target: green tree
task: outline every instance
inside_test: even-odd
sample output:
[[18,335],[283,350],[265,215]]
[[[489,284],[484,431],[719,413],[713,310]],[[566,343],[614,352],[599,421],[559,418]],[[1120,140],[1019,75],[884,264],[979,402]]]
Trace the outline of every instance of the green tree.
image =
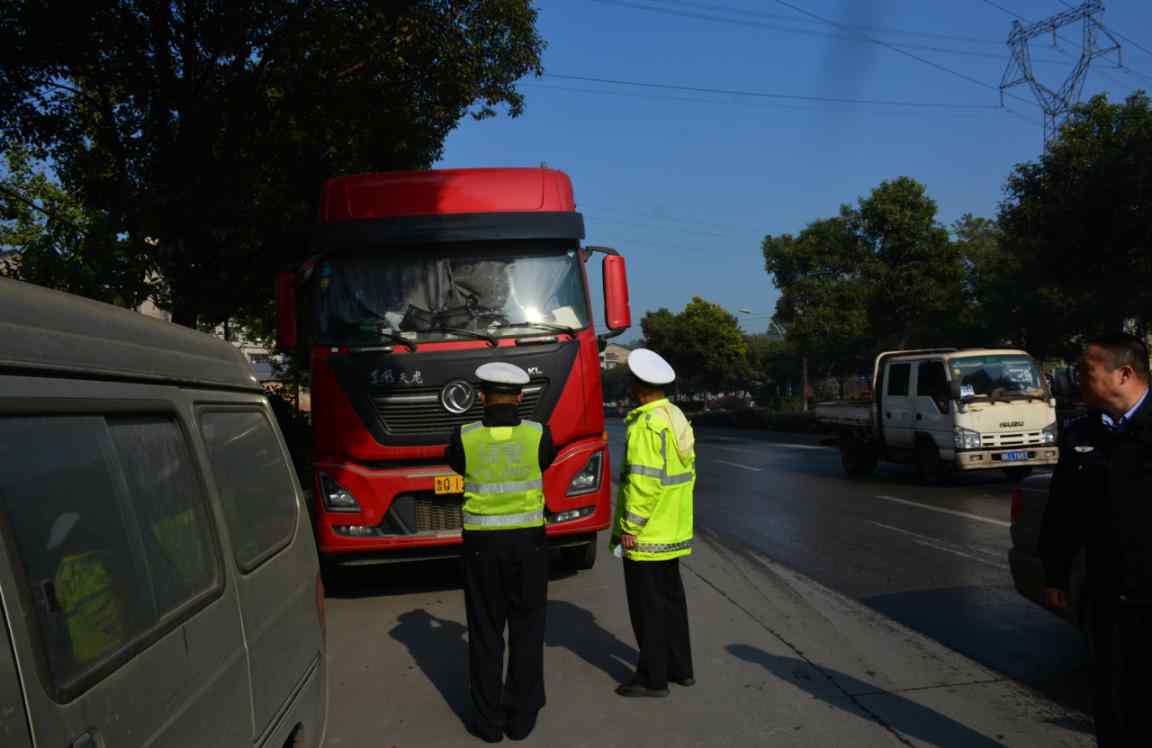
[[4,154],[4,177],[0,182],[0,253],[10,253],[0,272],[19,279],[129,307],[136,307],[149,293],[143,269],[147,259],[125,252],[122,241],[110,233],[106,214],[88,209],[55,180],[46,166],[37,162],[28,148],[10,143]]
[[936,221],[937,207],[922,184],[905,177],[882,183],[855,206],[843,205],[836,217],[815,221],[797,235],[766,236],[761,245],[766,267],[780,293],[775,319],[788,327],[788,337],[800,353],[811,358],[816,375],[839,376],[861,370],[875,349],[941,343],[956,324],[955,316],[963,298],[963,264],[957,247],[951,242],[947,230]]
[[525,105],[515,81],[539,71],[543,42],[534,27],[537,13],[530,0],[409,0],[405,2],[262,0],[159,2],[100,0],[78,4],[58,1],[0,0],[0,136],[35,147],[35,156],[50,160],[63,188],[101,221],[100,239],[84,249],[115,247],[129,258],[147,257],[150,268],[135,268],[134,287],[154,268],[165,284],[159,299],[181,324],[214,324],[233,316],[268,315],[272,272],[301,259],[308,250],[305,227],[313,222],[322,180],[338,173],[428,167],[440,154],[444,139],[463,117],[488,118],[502,108],[515,117]]
[[1017,293],[1024,297],[1019,306],[1023,340],[1032,354],[1042,356],[1065,354],[1079,335],[1133,326],[1146,333],[1152,317],[1152,114],[1148,95],[1140,91],[1115,105],[1101,94],[1074,110],[1039,160],[1017,165],[1009,177],[999,219],[1005,250],[1019,269]]
[[646,345],[666,358],[677,372],[681,391],[705,391],[748,382],[747,347],[736,317],[718,305],[695,296],[682,312],[675,314],[664,308],[646,314],[641,322]]

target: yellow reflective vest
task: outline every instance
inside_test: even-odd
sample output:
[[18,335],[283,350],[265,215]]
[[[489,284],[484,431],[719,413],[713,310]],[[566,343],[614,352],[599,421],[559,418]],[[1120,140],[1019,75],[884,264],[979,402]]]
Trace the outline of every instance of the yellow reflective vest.
[[473,531],[518,529],[544,526],[544,503],[543,476],[539,463],[539,451],[544,429],[539,422],[525,420],[515,426],[486,427],[481,421],[461,427],[461,441],[465,456],[463,529]]
[[110,570],[97,552],[68,555],[60,561],[54,581],[56,598],[65,617],[74,660],[80,665],[92,662],[122,644],[125,636],[125,621],[124,612],[116,595]]
[[634,535],[638,541],[634,550],[625,550],[625,557],[635,561],[653,561],[666,560],[690,554],[693,537],[693,495],[695,480],[694,435],[690,424],[680,409],[666,399],[660,399],[634,409],[627,415],[627,441],[625,458],[621,468],[612,543],[618,543],[620,534]]

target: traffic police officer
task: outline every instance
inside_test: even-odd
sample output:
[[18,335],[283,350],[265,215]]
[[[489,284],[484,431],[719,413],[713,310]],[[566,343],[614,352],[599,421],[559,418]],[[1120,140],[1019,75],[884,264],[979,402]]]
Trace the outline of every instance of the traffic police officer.
[[1146,682],[1152,674],[1152,430],[1152,404],[1148,404],[1149,360],[1146,344],[1134,336],[1119,334],[1095,337],[1086,346],[1080,362],[1081,389],[1090,414],[1071,423],[1062,436],[1060,458],[1052,479],[1039,547],[1045,570],[1047,605],[1059,609],[1067,608],[1070,570],[1081,548],[1086,549],[1086,602],[1076,614],[1090,615],[1096,656],[1095,720],[1098,745],[1107,747],[1148,745]]
[[627,362],[633,377],[633,395],[641,404],[627,415],[627,449],[621,471],[611,547],[623,546],[625,580],[629,612],[640,652],[634,679],[616,688],[619,695],[629,697],[667,697],[669,681],[688,687],[694,684],[686,600],[679,567],[679,558],[690,554],[693,535],[694,433],[684,413],[667,399],[662,388],[676,379],[674,370],[661,356],[645,348],[631,351]]
[[[464,476],[463,535],[465,603],[469,633],[470,686],[474,710],[470,731],[487,742],[499,742],[505,734],[516,741],[526,738],[535,726],[539,710],[544,706],[543,651],[548,564],[545,530],[543,474],[554,458],[553,440],[546,425],[520,418],[517,407],[530,376],[521,368],[510,363],[494,362],[478,367],[484,413],[482,421],[464,425],[453,434],[446,456],[451,468]],[[509,651],[507,679],[502,678],[506,625]]]

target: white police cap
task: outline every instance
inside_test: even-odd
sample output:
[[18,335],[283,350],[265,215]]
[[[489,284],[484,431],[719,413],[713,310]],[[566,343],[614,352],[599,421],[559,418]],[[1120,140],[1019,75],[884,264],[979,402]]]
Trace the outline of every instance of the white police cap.
[[669,384],[675,380],[676,375],[670,364],[662,357],[653,351],[641,348],[632,351],[629,355],[627,361],[630,370],[635,377],[646,383],[657,386]]
[[489,386],[496,389],[518,390],[529,383],[529,375],[524,369],[511,363],[501,362],[491,362],[481,365],[476,369],[475,374],[481,381],[483,386]]

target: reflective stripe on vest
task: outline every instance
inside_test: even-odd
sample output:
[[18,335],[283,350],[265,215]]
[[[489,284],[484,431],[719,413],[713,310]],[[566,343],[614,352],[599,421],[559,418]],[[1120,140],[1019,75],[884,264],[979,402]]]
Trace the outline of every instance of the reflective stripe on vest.
[[522,481],[486,483],[470,482],[464,482],[464,491],[471,493],[513,493],[543,488],[543,479]]
[[662,468],[655,468],[646,466],[625,464],[623,470],[624,474],[639,475],[658,478],[664,486],[677,485],[691,482],[694,477],[694,471],[676,475],[669,475],[667,468],[668,463],[667,454],[667,431],[660,431],[661,443],[661,454]]
[[639,515],[632,512],[626,512],[625,517],[627,521],[634,524],[639,527],[644,527],[648,522],[650,518]]
[[693,539],[689,539],[681,542],[663,544],[657,543],[651,544],[639,543],[635,545],[632,551],[642,553],[662,553],[673,552],[688,549],[693,545]]
[[541,510],[509,515],[481,515],[463,512],[463,522],[467,525],[472,525],[490,527],[505,527],[528,524],[543,521],[545,511]]

